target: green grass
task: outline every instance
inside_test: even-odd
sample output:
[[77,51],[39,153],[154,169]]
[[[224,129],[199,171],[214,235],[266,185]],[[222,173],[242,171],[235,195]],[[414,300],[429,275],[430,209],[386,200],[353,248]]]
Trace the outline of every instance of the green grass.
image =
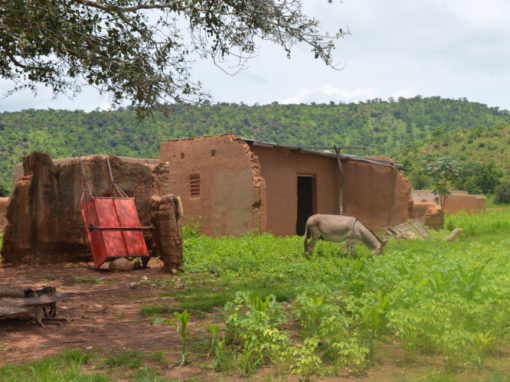
[[[486,213],[474,215],[470,215],[462,211],[461,211],[454,215],[447,215],[445,223],[445,228],[448,232],[457,227],[464,228],[463,236],[468,236],[479,237],[485,234],[501,234],[510,231],[510,214],[508,206],[501,205],[497,205],[486,212]],[[504,240],[504,235],[498,235],[500,237]]]
[[64,285],[70,285],[78,283],[82,283],[103,284],[109,285],[113,282],[110,278],[96,277],[84,276],[68,275],[70,276],[66,276],[63,280]]
[[[455,269],[460,265],[473,260],[471,252],[484,259],[498,259],[497,253],[504,255],[510,245],[505,233],[510,232],[510,214],[508,209],[501,211],[490,211],[485,214],[471,216],[463,213],[446,217],[445,231],[433,232],[434,238],[425,241],[415,240],[404,241],[390,240],[386,250],[386,256],[372,258],[367,248],[358,244],[358,259],[345,259],[342,255],[342,245],[322,241],[318,243],[312,261],[303,258],[302,237],[276,238],[268,234],[246,236],[238,238],[212,238],[196,235],[186,239],[184,273],[181,277],[183,288],[175,289],[175,279],[171,278],[166,282],[162,279],[156,282],[161,289],[169,291],[162,295],[174,297],[176,301],[143,307],[144,314],[152,315],[184,310],[197,311],[210,311],[216,307],[221,307],[235,296],[236,291],[247,291],[259,295],[273,294],[280,302],[291,301],[304,288],[323,284],[336,289],[345,284],[346,273],[358,271],[363,278],[370,277],[367,273],[388,272],[393,275],[395,269],[409,269],[407,276],[417,278],[420,274],[424,277],[431,268],[440,266]],[[444,243],[442,239],[455,227],[462,227],[464,231],[462,239],[452,243]],[[375,285],[376,280],[371,280],[372,287],[387,289],[395,285],[395,278],[384,285]]]
[[85,353],[74,350],[66,352],[59,356],[45,359],[20,365],[9,365],[0,368],[0,381],[17,382],[24,382],[28,381],[35,382],[67,382],[71,381],[82,382],[97,382],[110,381],[109,377],[102,373],[84,373],[84,367],[91,365],[92,361],[95,361],[97,356],[92,353]]
[[137,351],[129,350],[124,350],[119,352],[109,355],[104,362],[105,366],[111,368],[115,368],[122,367],[128,369],[137,369],[142,366],[144,361],[144,357],[142,353]]
[[[122,374],[122,381],[126,378],[131,381],[140,382],[163,382],[171,380],[160,377],[161,371],[152,367],[144,366],[146,362],[144,354],[134,350],[124,350],[112,353],[94,352],[84,352],[77,350],[68,350],[55,357],[48,357],[38,361],[29,362],[21,365],[11,365],[0,367],[0,382],[24,382],[28,381],[41,382],[107,382],[120,380],[118,376]],[[162,354],[152,357],[161,363]]]
[[[260,295],[274,294],[280,302],[293,300],[303,285],[323,281],[334,284],[338,268],[345,260],[338,255],[343,249],[337,244],[322,242],[317,245],[316,258],[311,263],[302,256],[302,237],[276,238],[268,234],[250,235],[238,238],[212,238],[200,236],[189,238],[185,241],[185,254],[184,273],[180,278],[185,287],[174,290],[175,283],[159,280],[155,282],[162,289],[171,291],[163,295],[175,297],[175,302],[152,305],[143,308],[144,314],[151,315],[185,310],[194,311],[210,311],[223,305],[234,298],[236,292],[244,290]],[[360,248],[359,252],[366,257],[369,251],[365,248]]]

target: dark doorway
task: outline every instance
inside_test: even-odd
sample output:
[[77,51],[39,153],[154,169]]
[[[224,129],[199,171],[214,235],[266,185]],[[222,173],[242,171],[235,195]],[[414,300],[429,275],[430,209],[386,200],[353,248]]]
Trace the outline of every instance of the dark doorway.
[[308,217],[314,214],[314,176],[297,176],[297,196],[298,194],[297,203],[297,216],[296,231],[297,235],[304,235],[306,221]]

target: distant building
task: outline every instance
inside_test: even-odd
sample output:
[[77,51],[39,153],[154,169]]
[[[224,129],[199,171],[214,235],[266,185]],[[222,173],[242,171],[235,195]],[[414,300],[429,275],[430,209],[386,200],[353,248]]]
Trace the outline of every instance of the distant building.
[[[464,211],[468,213],[481,213],[486,211],[486,197],[483,195],[472,195],[465,191],[454,190],[448,195],[443,209],[450,214],[454,214],[460,211]],[[412,198],[415,203],[424,202],[432,202],[437,203],[437,195],[434,194],[432,190],[413,190],[411,194]]]

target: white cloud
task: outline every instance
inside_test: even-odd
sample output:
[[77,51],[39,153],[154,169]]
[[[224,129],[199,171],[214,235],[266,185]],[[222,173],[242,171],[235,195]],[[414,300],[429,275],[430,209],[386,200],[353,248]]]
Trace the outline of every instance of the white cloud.
[[364,101],[371,99],[378,98],[385,99],[391,97],[398,99],[399,97],[410,98],[419,94],[418,90],[413,86],[409,86],[405,88],[399,89],[392,92],[386,93],[374,88],[344,89],[339,88],[326,84],[319,88],[310,89],[306,88],[301,88],[293,96],[283,99],[280,103],[287,104],[294,104],[315,102],[318,103],[339,102],[339,101],[348,103]]
[[450,0],[442,2],[445,7],[446,8],[461,21],[475,28],[504,28],[508,29],[509,25],[508,20],[508,16],[510,13],[510,3],[506,0],[486,0],[482,1],[476,0]]
[[330,85],[325,85],[321,87],[313,89],[303,88],[299,89],[297,93],[292,96],[281,101],[284,104],[308,103],[312,102],[323,103],[331,101],[336,101],[355,102],[378,97],[378,91],[372,88],[348,90],[334,87]]
[[33,108],[34,109],[45,109],[49,108],[56,109],[66,109],[73,110],[78,109],[87,111],[91,111],[97,108],[101,110],[111,110],[112,106],[108,100],[108,95],[101,95],[93,88],[86,86],[74,97],[61,94],[56,97],[49,88],[42,86],[38,86],[36,94],[27,89],[20,90],[7,97],[6,96],[7,92],[13,88],[13,82],[5,80],[0,80],[0,112],[5,111],[14,111]]

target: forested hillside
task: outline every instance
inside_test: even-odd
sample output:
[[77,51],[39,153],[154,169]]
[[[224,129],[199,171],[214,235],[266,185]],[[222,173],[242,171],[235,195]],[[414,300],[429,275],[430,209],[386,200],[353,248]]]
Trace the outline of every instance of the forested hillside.
[[[177,107],[169,117],[156,113],[153,117],[140,122],[131,110],[92,112],[52,110],[27,110],[20,112],[0,113],[0,156],[1,186],[11,189],[13,164],[20,162],[23,155],[35,150],[48,152],[55,158],[97,153],[154,158],[159,157],[159,142],[173,138],[234,133],[241,137],[283,144],[308,145],[356,145],[368,147],[365,152],[352,152],[357,154],[372,155],[382,154],[392,156],[399,160],[415,161],[425,144],[426,149],[447,152],[449,144],[469,159],[473,159],[472,150],[492,147],[487,140],[499,133],[503,126],[510,126],[510,113],[465,100],[414,97],[416,98],[384,101],[376,100],[361,103],[341,104],[284,105],[274,104],[259,106],[250,106],[224,103]],[[460,137],[465,137],[464,148],[458,145]],[[490,155],[497,154],[491,150]]]

